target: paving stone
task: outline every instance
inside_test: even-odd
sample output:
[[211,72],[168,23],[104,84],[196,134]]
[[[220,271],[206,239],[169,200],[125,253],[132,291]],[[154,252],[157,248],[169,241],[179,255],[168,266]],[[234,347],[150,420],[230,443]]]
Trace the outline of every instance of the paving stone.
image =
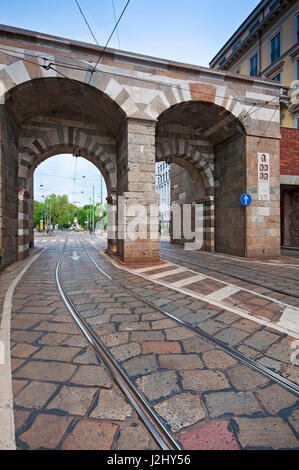
[[[58,345],[65,341],[69,336],[68,334],[56,333],[46,333],[38,342],[41,344],[50,345],[54,345],[52,346]],[[78,338],[81,338],[79,335]]]
[[128,331],[145,330],[149,330],[151,329],[150,324],[149,322],[124,322],[119,325],[119,331]]
[[238,439],[243,449],[285,449],[289,448],[294,449],[299,449],[299,442],[288,425],[279,417],[268,417],[264,418],[257,418],[253,419],[245,418],[235,418],[238,428]]
[[61,390],[47,406],[48,409],[57,409],[65,411],[71,414],[84,416],[86,414],[92,402],[96,389],[94,388],[81,387],[71,386],[63,386]]
[[198,327],[207,333],[211,335],[213,335],[217,332],[222,330],[222,329],[226,327],[224,324],[211,319],[206,321],[198,323]]
[[97,355],[89,348],[88,347],[86,351],[82,351],[77,355],[73,358],[73,362],[79,364],[83,364],[92,365],[90,364],[96,365],[101,363],[100,359],[98,359]]
[[299,439],[299,409],[295,409],[288,418],[288,420],[291,425],[297,434],[297,438]]
[[239,448],[234,436],[228,428],[229,421],[217,420],[202,425],[191,430],[181,435],[179,439],[185,450],[238,450]]
[[112,354],[117,361],[123,361],[129,358],[135,357],[141,353],[141,348],[139,344],[137,343],[132,342],[124,345],[116,346],[115,346],[110,349],[111,354]]
[[240,330],[230,327],[226,328],[226,329],[219,332],[215,334],[215,338],[230,346],[233,346],[239,343],[249,336],[249,334]]
[[201,360],[197,354],[172,354],[168,355],[159,355],[158,359],[161,367],[168,369],[176,369],[180,370],[187,369],[203,369],[204,365]]
[[248,337],[244,342],[244,343],[260,351],[262,351],[266,349],[278,339],[278,336],[274,334],[270,333],[266,331],[259,331]]
[[184,351],[187,353],[193,352],[195,353],[199,353],[208,351],[214,349],[215,347],[213,344],[203,339],[198,336],[194,336],[194,337],[189,338],[186,340],[182,341]]
[[209,415],[215,418],[220,417],[226,415],[253,415],[257,413],[261,412],[261,409],[250,392],[237,392],[237,393],[230,391],[224,392],[220,391],[216,393],[212,393],[205,395],[205,399],[207,407],[209,411]]
[[236,349],[245,356],[249,358],[256,358],[260,353],[260,352],[256,350],[245,345],[242,344],[238,346],[237,345]]
[[36,325],[35,330],[50,332],[64,333],[73,334],[79,334],[79,331],[75,324],[71,323],[62,323],[60,322],[56,323],[52,321],[41,322],[37,327]]
[[124,450],[136,450],[140,451],[145,450],[157,450],[160,448],[152,440],[149,434],[142,426],[138,424],[137,427],[135,424],[124,428],[119,430],[119,435],[116,442],[115,449],[119,451]]
[[155,330],[157,331],[145,331],[147,332],[139,331],[135,331],[131,332],[131,340],[136,342],[141,343],[145,341],[161,341],[165,340],[165,336],[163,332],[161,331]]
[[103,389],[100,393],[97,406],[93,410],[90,415],[90,417],[99,419],[110,420],[117,420],[121,421],[126,419],[128,417],[132,416],[133,412],[133,408],[131,406],[124,397],[124,396],[114,390],[107,390]]
[[168,399],[154,406],[155,409],[158,413],[170,426],[172,431],[176,432],[184,428],[192,425],[205,418],[205,412],[199,396],[195,396],[189,393],[184,393]]
[[71,361],[74,356],[80,352],[80,348],[69,347],[65,346],[64,347],[60,346],[44,346],[41,350],[34,354],[33,358],[36,359],[52,360],[63,361],[67,362]]
[[73,418],[64,416],[63,417],[54,415],[46,414],[39,414],[33,423],[29,430],[23,433],[19,436],[20,440],[28,445],[32,449],[44,448],[47,449],[55,449],[63,437],[68,427]]
[[276,415],[282,410],[289,407],[294,406],[297,402],[297,406],[299,406],[299,401],[294,394],[286,390],[282,387],[277,384],[274,384],[264,389],[256,391],[256,395],[262,404],[271,415]]
[[130,376],[144,375],[157,370],[158,365],[156,359],[154,355],[145,355],[147,356],[143,356],[135,358],[130,359],[123,363],[122,365],[126,371],[129,375]]
[[151,322],[151,326],[153,330],[160,330],[164,329],[173,328],[177,327],[178,323],[174,321],[167,318],[163,318],[165,319],[153,321]]
[[120,314],[111,316],[111,321],[114,322],[135,322],[139,321],[139,315],[130,313],[132,314],[127,315],[123,314],[123,315]]
[[42,408],[49,399],[54,393],[57,389],[57,385],[52,384],[44,382],[45,383],[39,382],[31,382],[17,394],[14,398],[14,403],[20,407],[31,408]]
[[80,365],[77,371],[74,375],[70,380],[71,383],[83,385],[95,386],[107,388],[112,388],[112,381],[110,377],[106,371],[103,366],[97,365],[98,366],[88,365]]
[[212,390],[220,390],[230,388],[230,385],[226,377],[223,373],[219,371],[207,370],[188,370],[186,371],[181,371],[180,374],[182,377],[182,385],[185,390],[205,391]]
[[204,362],[209,369],[225,369],[235,364],[237,364],[237,361],[231,356],[222,351],[214,349],[215,350],[208,351],[202,354],[202,357]]
[[114,333],[106,335],[104,335],[100,337],[105,346],[110,347],[128,343],[129,339],[129,333],[127,332],[117,332],[119,333]]
[[260,386],[262,386],[269,382],[269,379],[262,374],[253,370],[253,369],[244,365],[238,365],[227,370],[227,375],[232,384],[235,389],[240,390],[251,390],[255,389]]
[[33,343],[35,342],[43,336],[42,332],[15,330],[14,329],[11,333],[11,340],[12,340],[18,343]]
[[279,372],[281,367],[281,363],[270,358],[266,357],[263,357],[256,359],[256,362],[267,368],[276,372]]
[[14,396],[29,382],[26,380],[18,380],[12,379],[12,386],[13,396]]
[[234,328],[236,328],[245,331],[249,333],[253,333],[261,328],[261,326],[260,324],[250,320],[243,318],[241,318],[241,319],[233,323]]
[[82,419],[77,423],[75,427],[65,440],[62,446],[62,450],[111,450],[113,442],[118,429],[118,425],[111,423],[106,423],[94,421],[95,420]]
[[171,341],[172,340],[182,340],[188,338],[192,338],[190,337],[196,336],[196,333],[190,329],[185,327],[175,327],[177,328],[173,328],[166,330],[166,336],[167,340]]
[[161,353],[159,354],[174,353],[180,353],[181,351],[181,347],[179,343],[174,341],[172,342],[148,342],[150,341],[142,343],[142,352],[145,354],[152,353],[156,354]]
[[30,360],[14,374],[16,378],[17,377],[22,377],[28,379],[52,381],[59,382],[64,382],[70,378],[76,370],[76,366],[67,363],[53,362],[38,361]]
[[290,363],[290,358],[291,354],[293,351],[291,347],[293,340],[289,339],[290,338],[286,338],[271,346],[267,351],[267,356],[269,356],[275,359],[286,362],[286,363]]
[[35,346],[30,345],[30,344],[23,343],[19,343],[12,349],[11,353],[13,357],[26,358],[28,357],[38,350],[39,348]]
[[298,366],[294,365],[287,365],[289,366],[284,366],[282,370],[280,372],[282,376],[295,383],[299,385],[299,370]]
[[31,411],[20,410],[14,409],[14,420],[15,432],[18,433],[25,424],[25,423],[31,412]]
[[136,381],[139,388],[147,398],[152,401],[156,400],[162,397],[166,397],[172,393],[179,391],[178,378],[175,372],[171,371],[164,372],[158,372],[148,375],[142,377]]

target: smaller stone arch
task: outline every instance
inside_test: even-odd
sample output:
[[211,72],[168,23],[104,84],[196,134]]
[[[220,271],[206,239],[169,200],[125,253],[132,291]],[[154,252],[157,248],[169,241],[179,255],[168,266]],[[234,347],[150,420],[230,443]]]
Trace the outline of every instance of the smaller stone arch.
[[180,164],[180,160],[182,160],[181,165],[188,169],[189,173],[193,168],[201,179],[205,190],[203,218],[204,218],[204,250],[211,252],[215,251],[214,228],[214,183],[213,162],[208,162],[198,149],[184,140],[171,138],[157,145],[156,152],[156,160],[159,161],[174,158],[176,163]]

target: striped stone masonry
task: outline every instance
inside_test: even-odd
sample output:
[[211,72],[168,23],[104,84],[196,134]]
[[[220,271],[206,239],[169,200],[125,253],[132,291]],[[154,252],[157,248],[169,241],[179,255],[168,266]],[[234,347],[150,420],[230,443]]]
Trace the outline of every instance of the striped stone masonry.
[[[281,84],[256,78],[114,50],[107,48],[98,64],[101,47],[1,25],[0,30],[0,99],[1,233],[2,267],[27,254],[29,245],[33,245],[32,219],[32,197],[18,203],[23,208],[17,211],[19,189],[32,195],[32,182],[35,168],[44,160],[56,154],[73,153],[87,158],[101,171],[106,182],[109,200],[122,196],[132,204],[144,203],[151,221],[150,226],[158,225],[158,217],[148,211],[159,200],[155,192],[155,161],[170,160],[188,173],[192,191],[185,191],[181,183],[181,194],[188,193],[190,198],[202,190],[201,198],[190,202],[203,202],[205,231],[204,249],[252,257],[275,256],[279,254],[280,235],[279,224],[279,156],[280,122],[279,108]],[[117,225],[109,244],[109,250],[117,255],[125,262],[145,262],[159,259],[159,245],[148,229],[147,240],[124,241],[119,238]],[[270,200],[259,199],[257,160],[260,152],[266,152],[271,156]],[[240,195],[248,191],[253,199],[253,205],[245,209],[240,205]],[[19,213],[27,216],[28,225],[17,218]],[[177,197],[175,187],[172,192],[172,201]]]

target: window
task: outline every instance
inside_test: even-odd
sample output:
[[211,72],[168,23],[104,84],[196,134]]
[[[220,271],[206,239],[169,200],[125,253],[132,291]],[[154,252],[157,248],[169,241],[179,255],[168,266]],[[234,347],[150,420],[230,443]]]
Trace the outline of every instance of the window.
[[295,21],[295,27],[296,37],[296,41],[299,42],[299,14],[297,14]]
[[280,50],[281,46],[280,41],[281,43],[281,36],[279,32],[270,42],[271,52],[271,63],[272,63],[280,57]]
[[226,55],[219,63],[219,67],[223,65],[224,64],[226,60]]
[[249,73],[250,71],[250,76],[257,76],[258,74],[258,55],[256,54],[255,56],[250,59],[250,68]]
[[296,72],[295,70],[296,77],[295,77],[298,81],[299,79],[299,60],[296,60]]
[[298,115],[295,119],[295,128],[298,129],[299,129],[299,117]]
[[271,80],[280,82],[281,80],[281,74],[280,73],[276,75],[271,79]]

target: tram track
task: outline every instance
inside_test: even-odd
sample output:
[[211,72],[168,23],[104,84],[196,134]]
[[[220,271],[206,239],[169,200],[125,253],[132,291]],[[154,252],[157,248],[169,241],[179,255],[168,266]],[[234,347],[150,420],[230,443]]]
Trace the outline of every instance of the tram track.
[[82,317],[72,301],[65,288],[62,280],[61,269],[63,258],[67,243],[66,239],[58,260],[55,273],[56,281],[60,294],[67,308],[78,327],[96,354],[106,367],[112,378],[116,382],[135,410],[148,431],[155,441],[161,450],[181,450],[181,447],[168,431],[163,423],[155,412],[141,395],[135,385],[130,378],[114,359],[109,351],[98,337],[92,330]]
[[[200,265],[201,269],[200,273],[202,274],[203,270],[207,270],[213,272],[227,276],[259,287],[263,287],[269,290],[286,296],[292,298],[299,300],[299,294],[290,293],[280,289],[273,287],[263,286],[258,282],[255,281],[248,277],[244,277],[229,273],[225,271],[205,266],[201,266]],[[189,260],[183,260],[177,256],[173,256],[168,254],[163,258],[168,261],[184,264],[187,269],[188,265],[198,269],[198,263],[195,263]],[[247,267],[246,268],[233,263],[225,262],[228,264],[255,272],[260,274],[274,277],[274,275]],[[288,277],[278,275],[285,279],[289,279],[293,281],[297,281],[295,279]],[[173,250],[169,250],[164,248],[160,251],[167,251],[171,252]]]
[[123,285],[112,277],[101,267],[98,264],[87,248],[83,244],[80,239],[80,244],[98,271],[114,284],[131,295],[139,301],[150,307],[160,313],[166,316],[180,325],[190,329],[199,335],[199,336],[213,344],[216,348],[220,349],[242,363],[261,373],[288,390],[299,396],[299,386],[269,369],[263,365],[244,355],[237,350],[232,348],[198,327],[193,325],[190,323],[180,319],[160,307],[138,295],[131,289]]

